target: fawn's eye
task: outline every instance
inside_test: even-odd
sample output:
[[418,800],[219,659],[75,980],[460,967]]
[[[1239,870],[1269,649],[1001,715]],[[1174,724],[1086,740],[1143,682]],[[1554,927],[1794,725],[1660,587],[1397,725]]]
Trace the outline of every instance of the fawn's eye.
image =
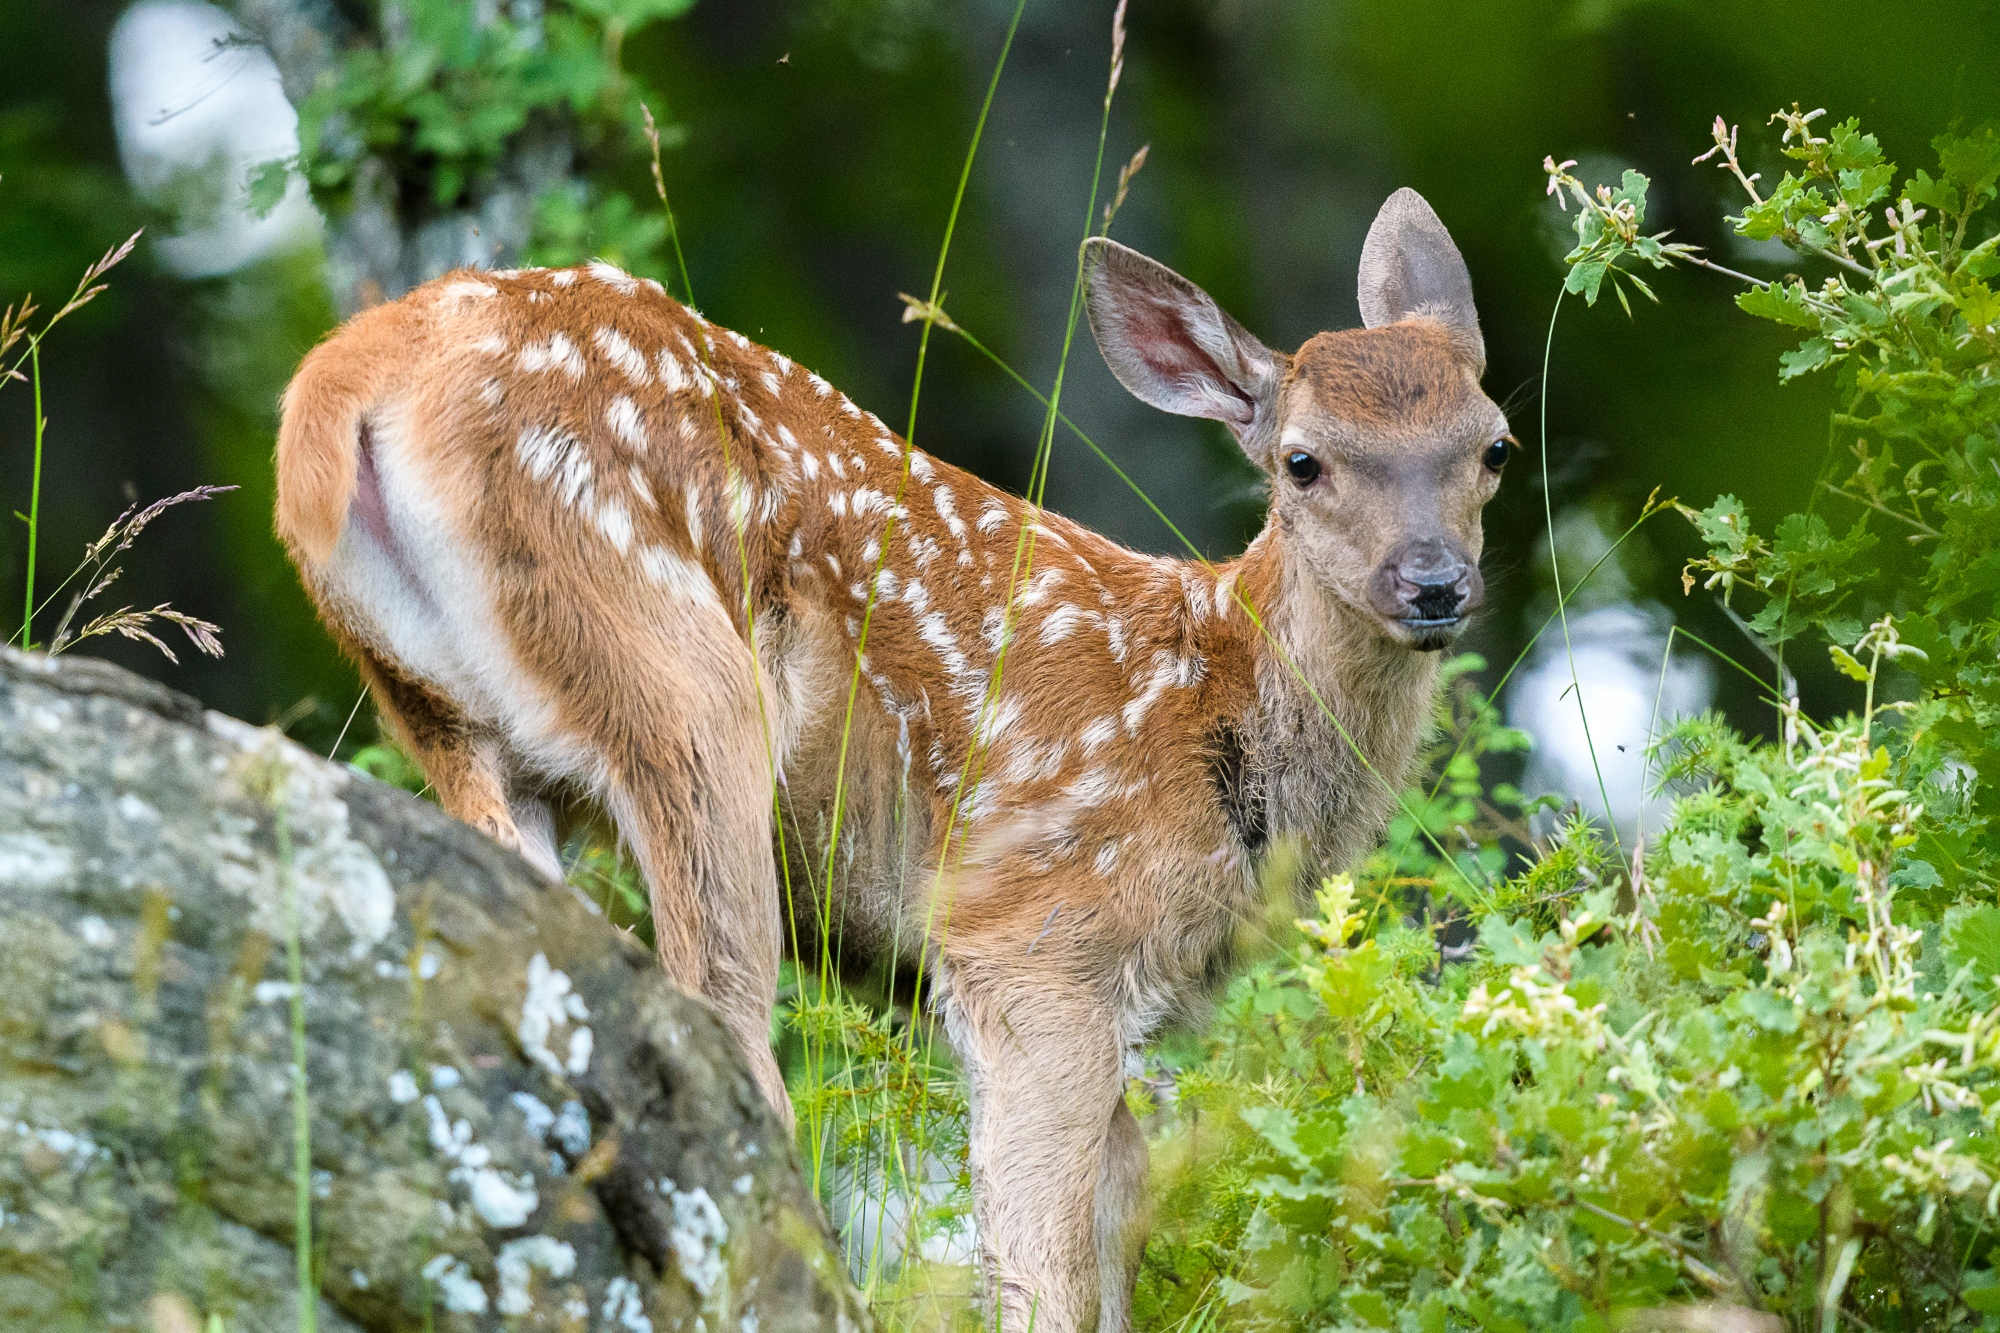
[[1510,457],[1513,449],[1513,441],[1504,437],[1495,440],[1486,447],[1482,455],[1482,463],[1490,472],[1499,473]]
[[1294,451],[1287,456],[1286,465],[1289,474],[1300,486],[1306,486],[1313,482],[1321,473],[1321,466],[1318,460],[1310,454],[1302,451]]

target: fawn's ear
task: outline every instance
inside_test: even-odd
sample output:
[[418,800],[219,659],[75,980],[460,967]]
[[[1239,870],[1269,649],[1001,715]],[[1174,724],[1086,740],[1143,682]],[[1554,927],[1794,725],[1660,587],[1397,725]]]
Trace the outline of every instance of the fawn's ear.
[[1373,328],[1414,316],[1428,317],[1442,323],[1482,373],[1485,366],[1485,352],[1474,305],[1470,277],[1463,258],[1436,213],[1416,191],[1406,187],[1394,192],[1380,209],[1366,237],[1361,255],[1358,283],[1359,306],[1365,326]]
[[1249,334],[1201,289],[1168,268],[1116,242],[1100,237],[1085,242],[1087,306],[1090,323],[1104,359],[1118,380],[1141,401],[1171,413],[1224,421],[1256,462],[1265,466],[1262,444],[1276,418],[1282,375],[1280,358]]

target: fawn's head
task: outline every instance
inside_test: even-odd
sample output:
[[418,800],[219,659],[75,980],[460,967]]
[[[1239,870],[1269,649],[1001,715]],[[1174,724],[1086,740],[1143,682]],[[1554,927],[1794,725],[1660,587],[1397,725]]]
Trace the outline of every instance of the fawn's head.
[[1318,585],[1376,623],[1387,638],[1418,650],[1448,646],[1483,598],[1481,510],[1495,492],[1512,444],[1504,414],[1478,387],[1486,360],[1465,263],[1435,213],[1415,191],[1402,188],[1381,207],[1364,244],[1358,276],[1364,328],[1318,333],[1290,357],[1264,347],[1199,288],[1164,266],[1105,238],[1088,242],[1088,308],[1093,331],[1112,372],[1136,397],[1167,412],[1220,419],[1273,484],[1271,518]]

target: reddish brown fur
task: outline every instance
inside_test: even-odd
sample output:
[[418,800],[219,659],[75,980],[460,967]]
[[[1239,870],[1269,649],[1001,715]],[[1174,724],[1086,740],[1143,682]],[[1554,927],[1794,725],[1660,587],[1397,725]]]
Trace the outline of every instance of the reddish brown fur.
[[[606,803],[648,874],[663,966],[715,1002],[778,1111],[789,1110],[766,1039],[780,943],[780,877],[770,825],[772,778],[780,777],[796,915],[809,930],[808,887],[822,882],[847,691],[864,613],[869,615],[834,896],[846,946],[928,959],[940,1008],[970,1074],[981,1245],[1010,1329],[1120,1324],[1143,1226],[1144,1143],[1120,1100],[1127,1051],[1225,975],[1231,939],[1257,896],[1252,865],[1271,839],[1306,838],[1329,866],[1351,859],[1380,828],[1390,802],[1296,681],[1303,673],[1390,783],[1406,769],[1429,696],[1435,661],[1393,642],[1318,565],[1380,558],[1327,552],[1314,496],[1278,495],[1272,524],[1241,559],[1215,568],[1137,554],[914,450],[803,368],[706,322],[650,285],[596,265],[586,270],[453,274],[353,321],[307,359],[287,396],[278,456],[278,527],[328,622],[452,810],[552,868],[542,785],[580,783]],[[1422,431],[1477,409],[1476,375],[1422,322],[1314,338],[1286,382],[1289,419],[1324,418],[1336,432]],[[1010,604],[1016,617],[999,690],[991,675]]]

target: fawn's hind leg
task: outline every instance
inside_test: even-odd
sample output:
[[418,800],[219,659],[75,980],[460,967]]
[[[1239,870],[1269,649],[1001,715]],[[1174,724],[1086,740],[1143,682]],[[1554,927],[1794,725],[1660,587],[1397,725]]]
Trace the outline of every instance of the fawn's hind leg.
[[[660,962],[674,983],[709,1000],[736,1041],[763,1096],[789,1128],[792,1109],[769,1041],[781,951],[779,901],[772,829],[771,746],[763,720],[762,676],[748,648],[715,598],[683,600],[649,622],[592,613],[580,598],[528,588],[537,634],[516,637],[531,670],[545,680],[570,680],[574,693],[557,701],[564,733],[591,756],[596,787],[647,880]],[[536,659],[545,644],[563,644],[564,658]]]
[[376,702],[378,714],[421,768],[445,811],[521,854],[546,873],[559,876],[550,836],[545,857],[533,839],[525,839],[510,802],[508,767],[501,738],[476,729],[449,699],[380,655],[357,645],[348,646]]

